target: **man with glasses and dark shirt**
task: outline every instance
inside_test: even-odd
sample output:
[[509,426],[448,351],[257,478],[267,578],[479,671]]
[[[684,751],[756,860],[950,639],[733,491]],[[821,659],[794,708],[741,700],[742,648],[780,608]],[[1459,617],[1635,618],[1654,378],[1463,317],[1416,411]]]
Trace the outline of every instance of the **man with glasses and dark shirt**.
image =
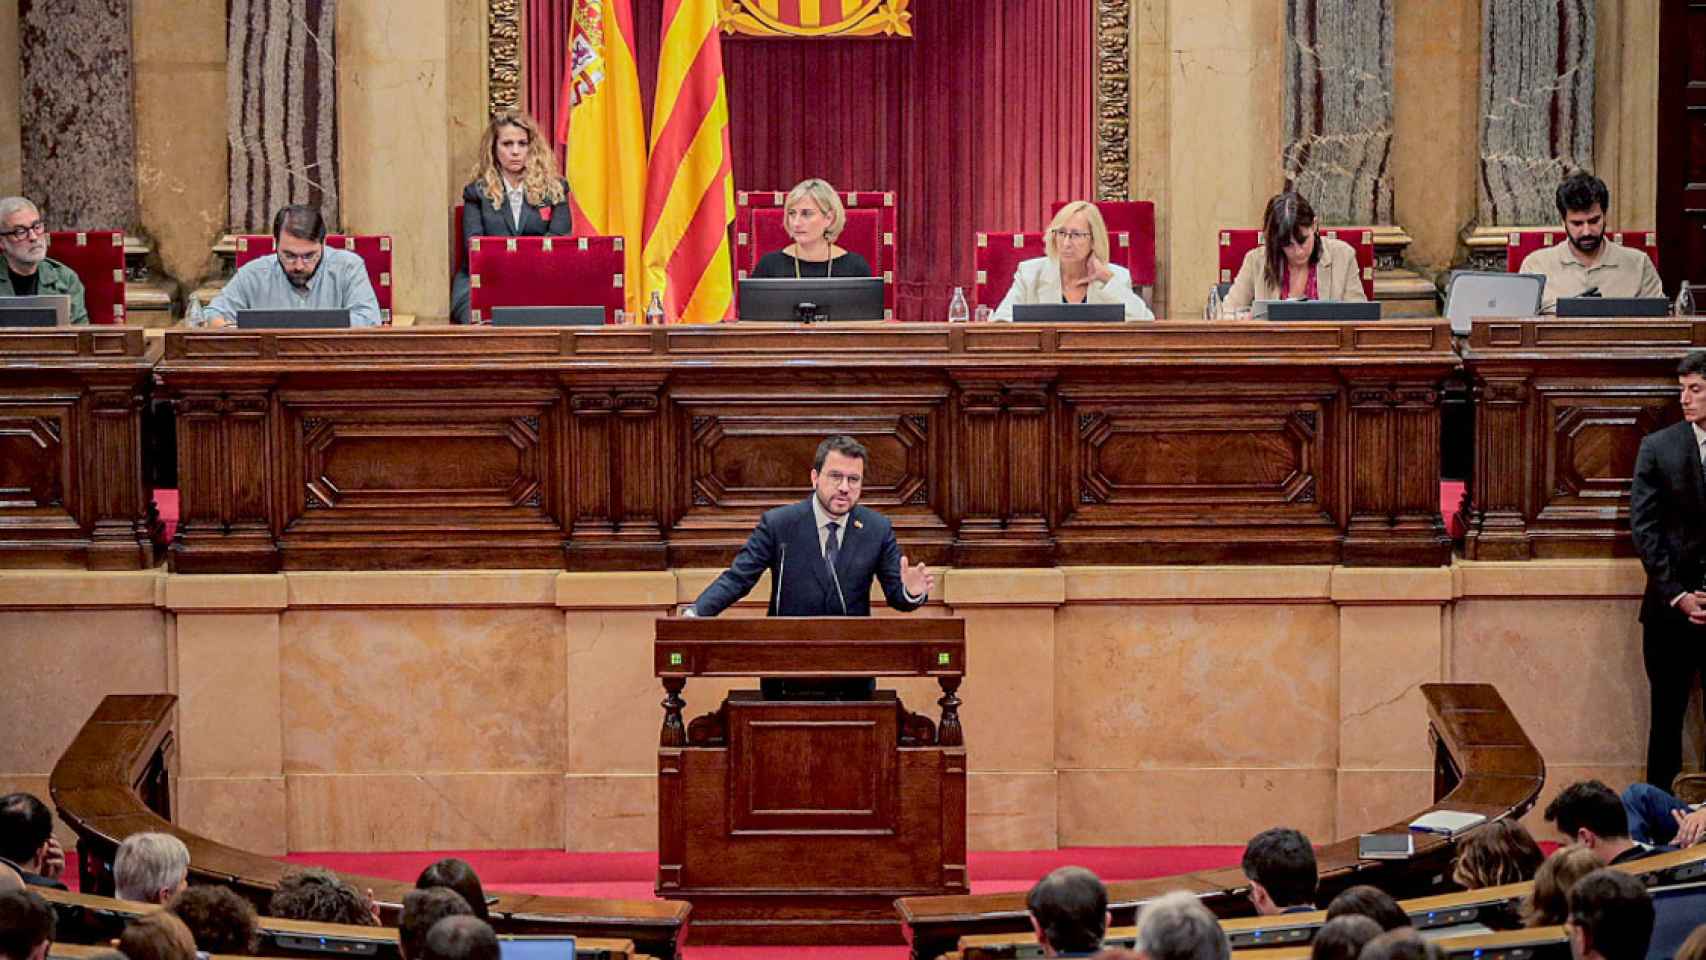
[[0,198],[0,247],[6,261],[6,274],[0,296],[36,296],[63,295],[69,297],[69,314],[72,324],[89,323],[83,284],[75,272],[65,264],[47,257],[48,237],[46,228],[38,209],[32,201],[23,197]]
[[214,326],[228,325],[242,310],[349,310],[351,327],[379,326],[381,322],[380,309],[362,258],[353,252],[324,246],[327,228],[318,208],[293,204],[280,209],[272,220],[276,257],[255,259],[241,267],[208,307]]

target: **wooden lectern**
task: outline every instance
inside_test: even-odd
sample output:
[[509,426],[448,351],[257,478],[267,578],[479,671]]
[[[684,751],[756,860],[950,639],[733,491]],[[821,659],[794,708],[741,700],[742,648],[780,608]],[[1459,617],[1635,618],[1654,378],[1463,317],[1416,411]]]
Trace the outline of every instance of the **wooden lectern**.
[[[659,753],[659,896],[691,901],[693,940],[713,944],[863,944],[904,942],[892,902],[899,896],[966,894],[966,766],[956,693],[964,674],[964,621],[958,618],[821,618],[707,619],[659,619],[654,644],[655,670],[667,693]],[[940,723],[908,710],[893,690],[879,690],[867,700],[765,700],[758,690],[732,691],[718,708],[684,726],[682,692],[689,677],[835,678],[936,676],[942,689]]]

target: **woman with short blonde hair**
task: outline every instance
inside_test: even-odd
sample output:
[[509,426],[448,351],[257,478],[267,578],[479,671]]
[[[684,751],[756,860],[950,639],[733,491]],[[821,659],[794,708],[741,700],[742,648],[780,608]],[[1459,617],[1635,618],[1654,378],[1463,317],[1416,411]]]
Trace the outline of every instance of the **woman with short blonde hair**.
[[1045,256],[1023,261],[1015,272],[1012,286],[992,316],[996,320],[1012,320],[1014,306],[1021,304],[1066,303],[1122,304],[1126,320],[1154,320],[1152,312],[1132,287],[1128,269],[1110,262],[1110,241],[1104,219],[1095,204],[1080,200],[1065,204],[1052,219],[1045,235]]
[[760,258],[750,276],[756,278],[784,278],[869,277],[874,273],[864,257],[834,244],[846,226],[846,209],[834,187],[822,179],[809,178],[794,186],[786,197],[784,212],[785,227],[793,241],[780,250],[767,253]]

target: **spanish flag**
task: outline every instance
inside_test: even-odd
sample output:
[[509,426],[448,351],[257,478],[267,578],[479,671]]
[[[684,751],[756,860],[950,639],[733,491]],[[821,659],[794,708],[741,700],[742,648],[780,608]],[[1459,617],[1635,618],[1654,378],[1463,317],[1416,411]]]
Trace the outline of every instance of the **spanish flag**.
[[647,183],[644,246],[647,294],[661,290],[667,317],[680,322],[719,322],[732,314],[733,286],[729,228],[734,216],[734,190],[729,142],[727,98],[720,49],[717,0],[665,0]]
[[566,143],[566,171],[577,232],[623,237],[626,262],[624,269],[626,310],[637,314],[644,306],[642,230],[644,220],[646,143],[634,43],[634,22],[630,0],[573,0],[567,67],[559,99],[557,139]]

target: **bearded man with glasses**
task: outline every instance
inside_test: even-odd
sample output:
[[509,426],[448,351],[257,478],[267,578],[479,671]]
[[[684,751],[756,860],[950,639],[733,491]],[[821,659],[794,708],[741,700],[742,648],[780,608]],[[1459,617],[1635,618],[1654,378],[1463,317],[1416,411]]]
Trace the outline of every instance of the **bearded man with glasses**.
[[0,246],[3,250],[7,266],[5,284],[0,290],[0,296],[34,296],[63,295],[69,298],[69,315],[73,324],[85,324],[89,322],[83,285],[76,273],[65,264],[47,257],[49,241],[45,225],[38,209],[32,201],[23,197],[8,197],[0,201]]
[[208,307],[216,327],[235,321],[240,310],[349,310],[351,327],[380,326],[382,315],[365,266],[359,254],[324,245],[327,227],[318,207],[292,205],[281,208],[272,220],[276,257],[258,258],[242,266]]

